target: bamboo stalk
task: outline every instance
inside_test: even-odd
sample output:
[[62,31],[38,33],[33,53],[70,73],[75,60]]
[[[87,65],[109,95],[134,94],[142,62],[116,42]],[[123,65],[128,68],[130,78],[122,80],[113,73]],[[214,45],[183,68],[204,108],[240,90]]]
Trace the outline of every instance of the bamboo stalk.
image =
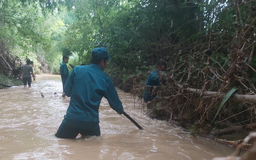
[[226,134],[233,133],[238,130],[245,128],[251,128],[256,126],[256,123],[252,123],[252,124],[243,125],[239,126],[231,126],[231,127],[218,130],[211,132],[213,135],[218,135],[218,136]]
[[[199,89],[187,88],[185,88],[181,85],[179,84],[175,84],[180,88],[182,88],[188,91],[189,92],[195,93],[197,94],[201,94],[207,96],[217,96],[217,95],[221,97],[223,97],[227,94],[225,93],[214,91],[205,91],[201,93],[201,90]],[[241,102],[248,101],[246,102],[256,103],[256,95],[247,95],[235,94],[231,97],[230,97],[231,99]]]

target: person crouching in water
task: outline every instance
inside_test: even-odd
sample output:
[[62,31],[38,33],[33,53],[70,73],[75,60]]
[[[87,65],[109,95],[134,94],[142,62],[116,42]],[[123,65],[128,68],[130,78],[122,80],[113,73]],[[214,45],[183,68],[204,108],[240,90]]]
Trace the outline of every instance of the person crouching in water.
[[83,136],[100,136],[99,115],[99,108],[101,100],[104,96],[108,100],[110,107],[120,114],[124,114],[123,106],[119,98],[113,83],[111,79],[104,73],[104,69],[105,69],[110,58],[108,54],[107,49],[102,47],[92,49],[92,57],[90,65],[84,65],[76,66],[72,71],[68,77],[65,85],[64,90],[66,96],[71,97],[70,101],[69,106],[62,122],[55,136],[59,138],[65,138],[74,139],[79,133]]
[[21,67],[20,73],[18,77],[21,77],[22,74],[22,79],[24,84],[24,88],[28,87],[27,86],[27,83],[30,88],[31,86],[31,73],[33,77],[34,82],[35,80],[35,76],[33,72],[33,69],[30,65],[30,61],[28,58],[26,61],[26,64]]
[[[167,67],[166,62],[162,61],[159,61],[156,65],[156,69],[151,72],[148,77],[145,88],[143,94],[143,98],[146,103],[153,100],[156,95],[152,95],[153,87],[155,86],[159,86],[160,84],[160,76],[162,73],[162,76]],[[162,77],[163,83],[164,85],[165,81],[164,83],[165,80],[165,77]]]

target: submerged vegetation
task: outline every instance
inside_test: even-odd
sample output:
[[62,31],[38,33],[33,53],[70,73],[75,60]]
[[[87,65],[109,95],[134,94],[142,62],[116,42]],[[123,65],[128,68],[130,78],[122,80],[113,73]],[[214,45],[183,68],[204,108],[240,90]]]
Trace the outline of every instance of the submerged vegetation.
[[[256,69],[255,44],[256,10],[256,0],[248,0],[244,1],[236,0],[149,0],[117,0],[113,1],[99,0],[79,0],[65,1],[31,0],[23,1],[19,0],[9,1],[0,1],[0,40],[1,44],[0,53],[9,53],[24,61],[27,57],[36,62],[38,72],[51,71],[58,74],[58,67],[62,60],[62,55],[70,55],[70,63],[74,65],[90,64],[90,51],[95,47],[103,46],[107,48],[112,59],[106,72],[118,86],[127,91],[141,97],[147,77],[147,72],[153,69],[156,62],[163,59],[168,63],[167,75],[167,85],[156,87],[153,92],[161,97],[148,104],[149,114],[153,117],[165,119],[172,123],[177,120],[180,125],[190,129],[194,134],[211,133],[217,136],[238,131],[244,136],[250,131],[255,129],[256,123],[255,98],[251,97],[255,95]],[[4,65],[4,58],[0,57],[2,70],[15,69],[21,65]],[[242,96],[242,100],[235,97]]]

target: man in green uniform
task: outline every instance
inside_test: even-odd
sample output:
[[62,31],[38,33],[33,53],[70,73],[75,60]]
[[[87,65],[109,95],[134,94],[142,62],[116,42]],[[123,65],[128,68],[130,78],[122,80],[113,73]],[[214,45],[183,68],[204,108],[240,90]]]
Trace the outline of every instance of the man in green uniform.
[[[167,67],[166,62],[162,61],[159,61],[156,66],[156,69],[151,72],[148,77],[145,88],[143,94],[143,98],[146,103],[153,100],[153,98],[157,95],[152,95],[153,87],[154,86],[159,86],[160,84],[160,76],[162,73],[162,76]],[[166,77],[162,77],[162,79],[163,85],[165,82]]]
[[[60,67],[61,80],[62,80],[63,87],[63,91],[64,93],[64,88],[67,78],[69,74],[68,67],[67,69],[68,57],[67,56],[63,56],[63,61]],[[64,97],[64,94],[63,95]]]
[[68,138],[72,139],[76,137],[79,133],[83,136],[100,136],[99,117],[98,112],[101,100],[104,96],[108,100],[110,107],[120,114],[124,113],[122,104],[119,98],[113,83],[111,79],[104,73],[104,69],[105,69],[110,58],[107,52],[106,48],[102,47],[92,49],[92,57],[90,65],[84,65],[76,66],[72,71],[68,77],[64,89],[64,91],[67,96],[71,98],[66,114],[55,136],[59,138]]

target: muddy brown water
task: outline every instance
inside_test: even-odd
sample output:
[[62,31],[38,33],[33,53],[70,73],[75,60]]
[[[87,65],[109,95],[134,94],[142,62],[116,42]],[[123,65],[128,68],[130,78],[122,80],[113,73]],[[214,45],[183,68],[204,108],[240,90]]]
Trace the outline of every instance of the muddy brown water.
[[[141,103],[137,101],[134,107],[134,98],[128,93],[117,90],[126,112],[142,126],[145,130],[140,130],[125,117],[118,114],[110,108],[106,99],[102,99],[100,110],[100,118],[101,136],[97,137],[88,137],[84,139],[68,140],[70,139],[59,139],[54,136],[64,116],[70,99],[61,97],[62,85],[59,76],[49,75],[42,75],[37,77],[36,81],[32,83],[32,88],[24,90],[23,86],[18,86],[0,90],[0,159],[23,159],[62,160],[81,160],[157,160],[210,160],[214,157],[230,156],[234,149],[224,145],[217,144],[210,139],[194,137],[188,134],[179,134],[184,132],[181,128],[175,127],[164,121],[150,119],[141,108]],[[45,96],[42,98],[40,92]]]

